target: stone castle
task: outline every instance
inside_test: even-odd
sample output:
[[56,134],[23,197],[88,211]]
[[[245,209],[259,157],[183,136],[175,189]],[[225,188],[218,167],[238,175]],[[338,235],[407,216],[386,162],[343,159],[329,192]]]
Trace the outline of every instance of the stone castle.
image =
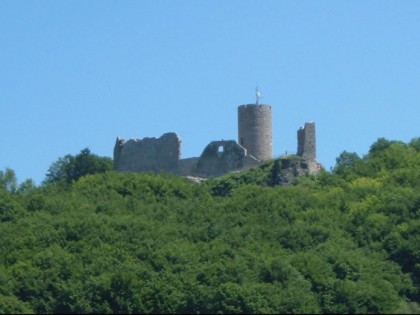
[[[238,107],[238,141],[228,140],[212,141],[206,146],[199,157],[181,159],[181,142],[177,134],[172,132],[163,134],[160,138],[131,139],[127,141],[118,137],[114,149],[114,166],[116,171],[149,172],[166,172],[178,175],[208,178],[219,176],[229,172],[245,170],[260,165],[268,160],[273,159],[272,146],[272,132],[271,105],[258,104],[258,96],[256,104],[242,105]],[[298,130],[297,135],[298,144],[296,155],[283,156],[278,159],[289,170],[282,173],[280,181],[289,182],[288,173],[298,176],[306,174],[315,174],[323,167],[316,160],[316,145],[315,122],[308,122]]]

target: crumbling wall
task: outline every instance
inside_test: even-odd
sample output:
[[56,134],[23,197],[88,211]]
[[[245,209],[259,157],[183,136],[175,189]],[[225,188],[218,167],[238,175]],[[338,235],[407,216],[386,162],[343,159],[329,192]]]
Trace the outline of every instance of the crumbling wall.
[[297,151],[297,155],[302,157],[303,159],[311,161],[316,161],[316,143],[315,126],[315,122],[308,122],[302,127],[297,131],[298,145]]
[[165,172],[178,173],[178,164],[180,156],[180,140],[175,133],[165,133],[159,138],[153,138],[133,139],[126,141],[123,139],[117,138],[114,149],[114,168],[118,171],[130,171],[139,172],[144,171]]
[[116,171],[126,171],[141,172],[143,171],[168,172],[179,175],[188,176],[197,176],[205,178],[219,176],[228,172],[239,170],[244,170],[261,164],[261,162],[252,156],[247,155],[247,151],[234,140],[230,140],[214,141],[207,145],[200,157],[195,157],[184,159],[180,159],[180,141],[175,133],[167,133],[158,138],[131,139],[127,141],[123,139],[117,138],[114,150],[114,166]]
[[236,170],[240,170],[261,164],[260,161],[251,156],[247,156],[247,152],[246,149],[233,140],[223,140],[221,141],[213,141],[207,145],[200,157],[194,170],[193,171],[193,175],[204,177],[220,176],[221,175]]
[[183,176],[188,176],[193,174],[193,171],[195,168],[199,159],[199,157],[192,157],[190,158],[180,159],[178,165],[178,173],[176,174]]

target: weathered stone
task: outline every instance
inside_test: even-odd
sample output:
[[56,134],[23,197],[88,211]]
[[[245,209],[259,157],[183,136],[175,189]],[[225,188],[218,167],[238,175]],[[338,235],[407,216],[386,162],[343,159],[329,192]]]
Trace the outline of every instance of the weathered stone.
[[247,150],[233,140],[223,140],[221,141],[214,141],[207,145],[200,157],[193,172],[195,174],[202,177],[207,177],[218,176],[232,171],[245,169],[254,166],[261,165],[260,161],[251,156],[247,156]]
[[180,155],[180,141],[178,137],[175,133],[166,133],[159,138],[145,138],[141,140],[137,139],[131,139],[127,141],[118,137],[114,149],[114,159],[115,169],[118,171],[130,171],[139,172],[143,171],[166,172],[176,173],[178,170],[178,163]]
[[204,181],[206,181],[206,179],[205,178],[190,176],[186,176],[187,179],[194,183],[199,184]]
[[190,158],[180,159],[178,162],[178,175],[187,176],[192,174],[193,172],[193,170],[196,166],[199,159],[198,157],[192,157]]
[[[131,139],[127,141],[117,138],[114,149],[114,166],[116,171],[125,171],[142,172],[146,171],[163,172],[168,172],[178,175],[205,178],[213,177],[236,171],[242,171],[260,165],[265,161],[272,158],[271,105],[249,104],[238,107],[238,143],[233,140],[214,141],[207,145],[200,157],[194,157],[180,160],[180,140],[174,132],[167,133],[158,138]],[[298,143],[297,154],[290,158],[281,158],[281,167],[273,178],[273,182],[290,183],[297,176],[318,173],[322,168],[321,164],[316,162],[316,146],[315,123],[311,122],[304,125],[297,131]]]
[[247,155],[247,150],[233,140],[214,141],[207,145],[200,157],[195,157],[184,159],[179,159],[180,155],[180,141],[175,133],[167,133],[158,138],[131,139],[127,141],[123,139],[117,138],[114,150],[114,160],[115,170],[120,171],[125,171],[142,172],[147,171],[162,172],[169,172],[177,175],[188,176],[193,176],[205,178],[217,176],[233,171],[240,170],[244,170],[261,164],[261,162],[252,156]]
[[311,160],[307,160],[303,158],[298,156],[292,155],[292,156],[280,158],[276,161],[278,170],[274,176],[273,180],[273,184],[278,185],[285,185],[293,183],[297,177],[308,175],[315,175],[324,169],[322,165],[315,161]]
[[312,161],[316,161],[316,144],[315,123],[313,122],[305,123],[304,127],[300,127],[297,133],[298,142],[297,155],[302,157],[307,160]]
[[247,150],[247,154],[252,156],[261,161],[271,160],[273,156],[272,151],[272,118],[271,120],[272,110],[270,105],[256,104],[249,104],[245,105],[238,106],[238,143]]

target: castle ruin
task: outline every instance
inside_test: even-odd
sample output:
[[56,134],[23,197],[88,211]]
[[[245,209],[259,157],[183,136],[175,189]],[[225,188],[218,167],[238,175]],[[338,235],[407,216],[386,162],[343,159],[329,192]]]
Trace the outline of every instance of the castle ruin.
[[297,155],[302,157],[307,160],[314,161],[316,160],[316,143],[315,126],[315,122],[307,122],[304,126],[299,129],[297,133],[298,141]]
[[261,161],[272,159],[272,129],[271,106],[267,105],[251,104],[246,105],[242,105],[238,107],[238,140],[240,145],[247,149],[248,154],[253,156]]
[[[271,106],[258,103],[258,97],[256,104],[246,104],[238,107],[238,141],[230,140],[213,141],[207,145],[199,157],[181,159],[181,142],[176,133],[171,132],[163,134],[160,138],[131,139],[127,141],[118,137],[114,147],[114,167],[116,171],[146,172],[146,171],[171,173],[177,175],[207,178],[219,176],[229,172],[245,170],[259,165],[268,160],[273,159],[272,150],[272,133]],[[304,172],[311,174],[317,173],[322,167],[316,160],[315,122],[308,122],[297,131],[298,144],[296,156],[301,160],[299,165],[303,165]],[[281,156],[282,165],[290,165],[290,158]]]

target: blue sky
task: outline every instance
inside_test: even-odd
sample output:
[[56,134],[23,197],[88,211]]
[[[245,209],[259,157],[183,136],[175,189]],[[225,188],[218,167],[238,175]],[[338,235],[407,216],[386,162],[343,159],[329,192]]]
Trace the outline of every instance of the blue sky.
[[20,182],[31,177],[38,185],[43,180],[51,163],[67,154],[77,154],[86,146],[96,155],[112,157],[116,137],[129,138],[159,137],[166,132],[176,132],[182,140],[182,158],[198,156],[211,140],[237,139],[237,106],[255,102],[255,88],[258,82],[262,97],[261,102],[272,106],[273,140],[273,155],[296,152],[297,129],[306,122],[315,120],[317,131],[317,159],[328,169],[335,165],[335,159],[344,150],[364,155],[379,137],[407,142],[419,135],[420,99],[420,1],[296,1],[235,1],[183,1],[179,0],[129,1],[84,0],[62,1],[0,0],[0,169],[13,168]]

